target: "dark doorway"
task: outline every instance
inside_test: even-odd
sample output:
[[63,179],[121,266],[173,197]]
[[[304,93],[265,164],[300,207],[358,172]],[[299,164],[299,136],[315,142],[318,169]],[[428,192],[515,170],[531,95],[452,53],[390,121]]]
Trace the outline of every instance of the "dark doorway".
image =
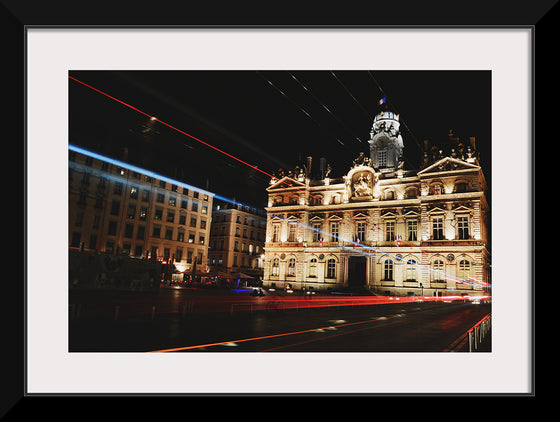
[[348,258],[348,283],[349,287],[362,287],[366,285],[366,257],[360,256],[353,256]]

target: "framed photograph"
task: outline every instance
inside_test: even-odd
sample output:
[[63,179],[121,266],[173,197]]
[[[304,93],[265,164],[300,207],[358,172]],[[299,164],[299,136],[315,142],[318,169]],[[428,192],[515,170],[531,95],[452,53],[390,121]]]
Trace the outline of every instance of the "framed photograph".
[[[36,25],[24,23],[25,65],[25,208],[26,214],[24,385],[24,396],[111,395],[254,395],[447,396],[513,395],[534,396],[534,363],[533,206],[535,22],[511,26],[355,25],[335,26],[208,26],[184,25],[126,26]],[[391,231],[391,211],[399,215],[396,236],[375,238],[376,242],[394,241],[395,266],[390,268],[377,249],[376,268],[359,259],[340,260],[326,256],[292,268],[288,250],[275,273],[272,241],[274,205],[268,188],[289,175],[287,167],[313,156],[313,167],[326,192],[335,192],[336,179],[349,190],[346,200],[342,189],[339,202],[358,204],[353,215],[358,224],[348,243],[365,241],[368,213],[358,213],[363,201],[383,200],[389,177],[418,178],[418,197],[429,172],[459,163],[468,171],[467,142],[478,149],[491,196],[487,203],[488,233],[477,234],[492,239],[488,254],[468,262],[450,248],[438,252],[456,280],[476,279],[484,296],[491,296],[491,346],[487,351],[463,352],[407,349],[381,350],[272,350],[267,353],[202,350],[198,353],[142,353],[167,347],[72,350],[70,293],[68,249],[85,249],[87,242],[71,238],[76,216],[69,205],[69,153],[74,151],[96,159],[112,159],[111,165],[174,185],[187,180],[213,201],[263,208],[265,219],[262,287],[309,292],[315,277],[334,277],[340,271],[346,281],[364,274],[380,274],[365,284],[382,288],[374,297],[397,296],[395,290],[409,288],[408,298],[438,298],[437,283],[450,284],[433,276],[418,284],[410,260],[396,249],[402,242],[437,242],[435,229],[415,234],[412,216],[430,211],[436,220],[440,208],[394,210],[385,206],[375,226]],[[422,163],[425,140],[454,139],[456,130],[466,137],[463,161],[456,157]],[[404,146],[391,162],[377,133],[376,116],[393,111]],[[453,205],[447,200],[448,210],[464,211],[448,240],[477,240],[468,224],[482,218],[467,201]],[[319,236],[298,239],[298,232],[289,233],[290,204],[286,204],[286,244],[301,242],[304,248],[327,247]],[[177,260],[195,277],[196,249],[188,260],[189,228],[184,237],[174,231],[168,237],[186,242]],[[325,216],[311,213],[306,225],[338,223],[336,196]],[[137,248],[138,257],[171,258],[163,252],[166,227],[163,223],[161,250]],[[143,153],[122,140],[123,127],[145,143]],[[335,102],[343,96],[355,108],[346,114]],[[364,151],[378,162],[356,162],[359,151]],[[119,247],[134,255],[134,242],[119,243]],[[150,108],[151,104],[166,104],[172,112]],[[200,242],[200,216],[192,242]],[[469,273],[471,265],[484,261],[480,271]],[[270,97],[283,104],[273,113]],[[213,256],[207,249],[203,258],[209,266]],[[398,270],[401,283],[389,283]],[[437,188],[425,182],[426,195]],[[329,167],[319,159],[330,153]],[[298,270],[307,281],[297,284]],[[208,219],[208,237],[214,220]],[[194,101],[182,100],[190,92]]]

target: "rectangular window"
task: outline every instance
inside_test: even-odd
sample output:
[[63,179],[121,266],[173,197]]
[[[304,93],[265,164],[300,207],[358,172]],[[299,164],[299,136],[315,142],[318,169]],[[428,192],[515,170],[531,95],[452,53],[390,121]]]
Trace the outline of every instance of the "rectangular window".
[[83,222],[84,213],[83,212],[79,212],[76,214],[75,225],[75,226],[80,227],[82,226]]
[[117,227],[117,222],[115,221],[110,221],[108,225],[108,235],[116,235]]
[[357,231],[356,235],[358,243],[359,242],[363,242],[365,239],[365,231],[366,223],[363,221],[359,221],[358,220],[356,229]]
[[110,214],[113,215],[119,215],[120,207],[120,201],[116,200],[112,200]]
[[172,236],[173,230],[172,228],[167,228],[166,226],[165,235],[165,239],[170,240],[172,240]]
[[154,226],[153,228],[152,237],[159,238],[160,238],[161,234],[161,227],[159,226]]
[[320,223],[317,223],[313,224],[313,234],[312,241],[315,242],[319,242],[322,238],[321,228],[321,224]]
[[336,222],[332,222],[331,225],[331,238],[333,242],[337,242],[338,240],[339,228],[339,224]]
[[186,215],[182,214],[180,214],[179,219],[179,224],[182,225],[186,225]]
[[407,237],[408,241],[416,241],[417,239],[417,221],[413,220],[414,221],[407,221]]
[[165,195],[164,193],[157,193],[156,200],[156,202],[160,203],[164,203]]
[[[296,226],[294,223],[290,223],[288,224],[289,228],[288,242],[295,242],[296,240]],[[244,233],[246,233],[246,229],[244,229]]]
[[167,213],[167,222],[174,223],[174,214],[175,216],[174,212],[168,210]]
[[73,247],[79,247],[80,245],[81,237],[81,233],[79,232],[73,232],[70,246]]
[[433,240],[443,240],[443,217],[434,217],[432,221],[433,236]]
[[138,197],[138,187],[136,186],[131,186],[130,194],[130,198],[133,199],[137,199]]
[[122,193],[123,185],[123,183],[121,182],[115,182],[114,186],[113,191],[114,194],[119,195]]
[[157,220],[162,220],[163,216],[163,209],[159,208],[156,208],[155,210],[154,219]]
[[141,240],[145,239],[144,238],[145,232],[145,226],[143,226],[139,225],[137,228],[136,239]]
[[149,200],[149,194],[150,194],[149,190],[144,190],[146,189],[142,190],[142,195],[141,200],[144,202],[148,202]]
[[126,224],[125,226],[124,237],[127,238],[132,238],[133,228],[134,227],[133,224]]
[[468,217],[466,216],[461,216],[457,218],[458,222],[458,238],[461,239],[469,239],[469,224]]
[[393,221],[389,221],[387,222],[386,223],[386,235],[385,240],[387,241],[391,241],[395,240],[395,222]]
[[132,219],[136,218],[135,217],[136,209],[136,205],[132,204],[130,204],[128,205],[127,214],[127,218]]
[[88,248],[91,249],[96,249],[97,239],[97,235],[93,234],[90,237],[89,241],[89,245]]
[[379,151],[378,154],[378,167],[386,167],[387,163],[387,151]]
[[169,206],[176,206],[177,198],[174,196],[172,196],[170,195],[168,203]]
[[279,231],[280,227],[278,224],[274,224],[276,225],[273,225],[273,237],[272,241],[274,242],[278,242],[279,240]]
[[139,220],[144,221],[146,221],[147,217],[147,211],[148,213],[147,207],[142,206],[141,208],[140,206],[139,219]]

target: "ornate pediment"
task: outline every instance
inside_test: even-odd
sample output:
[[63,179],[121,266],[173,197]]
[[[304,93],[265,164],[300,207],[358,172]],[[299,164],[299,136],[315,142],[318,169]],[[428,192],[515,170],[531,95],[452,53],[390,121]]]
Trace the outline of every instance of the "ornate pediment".
[[327,219],[330,221],[342,221],[343,218],[342,217],[341,213],[332,213]]
[[292,187],[299,187],[297,188],[305,187],[305,183],[302,182],[287,176],[285,176],[280,179],[272,178],[270,182],[270,186],[267,189],[267,191],[278,189],[284,189]]
[[421,215],[419,209],[417,208],[404,208],[403,211],[403,216],[409,218],[413,218],[418,217]]
[[312,222],[322,222],[324,219],[324,217],[316,214],[309,218],[309,221]]
[[424,175],[443,172],[462,170],[469,170],[480,169],[479,165],[472,164],[455,158],[449,157],[444,157],[426,168],[417,173],[420,175]]

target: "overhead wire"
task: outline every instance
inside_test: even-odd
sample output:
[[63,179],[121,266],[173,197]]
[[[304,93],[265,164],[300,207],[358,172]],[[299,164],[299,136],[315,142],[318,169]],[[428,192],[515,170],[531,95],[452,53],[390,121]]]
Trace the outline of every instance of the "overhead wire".
[[[302,106],[296,102],[291,98],[281,89],[276,85],[269,79],[264,76],[260,71],[256,71],[257,75],[259,76],[282,95],[286,99],[293,105],[297,108],[311,120],[326,136],[333,137],[332,132],[327,130],[306,110]],[[349,147],[337,137],[334,137],[336,141],[350,151],[355,152],[354,150]]]
[[[206,142],[155,117],[131,105],[108,94],[69,75],[69,78],[95,91],[128,107],[148,117],[152,120],[156,121],[172,129],[197,141],[221,153],[266,175],[272,179],[276,177],[260,169],[256,166],[248,163]],[[70,149],[80,152],[86,152],[75,145],[70,145]],[[378,87],[384,96],[386,94],[370,72],[368,72],[378,86]],[[285,181],[283,182],[291,187],[295,186]],[[424,250],[420,249],[420,253],[426,253]],[[222,200],[228,200],[227,198],[219,197]],[[209,192],[212,196],[217,196],[216,194]],[[165,176],[160,175],[156,175],[161,178]],[[306,113],[305,114],[311,118],[310,114]],[[277,89],[270,81],[267,81]],[[345,248],[342,244],[340,247],[343,249]],[[137,168],[133,166],[134,169],[136,172]],[[300,190],[296,185],[296,190]],[[107,159],[107,157],[103,157],[103,159]],[[379,249],[378,252],[382,252]]]
[[294,74],[290,72],[288,72],[293,79],[316,101],[344,128],[347,131],[359,142],[363,144],[364,142],[357,136],[353,132],[350,128],[336,116],[334,114],[317,96],[312,93],[310,89],[306,86],[297,78],[296,78]]
[[330,71],[330,73],[351,97],[356,103],[363,112],[368,118],[368,119],[373,120],[374,116],[371,116],[370,114],[365,108],[356,98],[350,91],[347,87],[334,72],[335,71]]

